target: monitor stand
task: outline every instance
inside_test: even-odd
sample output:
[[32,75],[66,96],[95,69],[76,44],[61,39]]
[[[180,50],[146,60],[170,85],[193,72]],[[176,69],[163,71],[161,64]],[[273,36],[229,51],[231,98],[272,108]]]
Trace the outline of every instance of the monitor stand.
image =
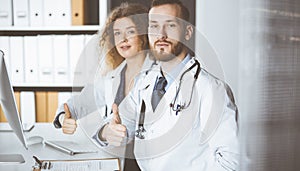
[[25,163],[25,161],[22,155],[20,154],[0,154],[0,165],[3,164],[20,164]]

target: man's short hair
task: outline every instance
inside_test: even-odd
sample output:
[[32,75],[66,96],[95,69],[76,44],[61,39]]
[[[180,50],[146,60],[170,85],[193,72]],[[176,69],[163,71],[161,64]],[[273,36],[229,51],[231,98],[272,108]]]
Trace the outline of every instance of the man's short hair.
[[162,5],[169,4],[177,5],[179,7],[180,11],[180,15],[179,17],[184,20],[188,22],[189,22],[189,16],[190,18],[189,10],[184,6],[180,0],[153,0],[152,3],[151,7],[154,7]]

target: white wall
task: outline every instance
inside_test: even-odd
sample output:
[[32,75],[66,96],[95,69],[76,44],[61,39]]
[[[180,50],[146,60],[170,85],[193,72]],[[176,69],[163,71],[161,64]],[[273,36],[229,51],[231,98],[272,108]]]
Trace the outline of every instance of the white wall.
[[222,67],[224,71],[224,75],[225,81],[229,84],[233,91],[235,97],[237,97],[238,91],[238,53],[239,28],[238,30],[239,22],[239,0],[196,0],[196,29],[204,34],[207,38],[209,42],[213,45],[217,52]]

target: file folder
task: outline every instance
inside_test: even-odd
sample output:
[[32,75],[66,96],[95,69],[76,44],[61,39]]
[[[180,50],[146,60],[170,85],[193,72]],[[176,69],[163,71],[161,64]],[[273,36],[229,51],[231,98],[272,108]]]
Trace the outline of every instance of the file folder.
[[37,45],[38,47],[37,41],[37,37],[35,36],[25,36],[24,39],[24,54],[25,72],[25,82],[27,83],[36,84],[39,82],[38,77],[38,59],[39,61],[38,54],[38,50]]
[[84,73],[85,65],[85,60],[81,60],[80,60],[82,52],[84,47],[84,35],[73,35],[69,36],[69,47],[70,63],[71,83],[73,83],[75,87],[76,86],[81,86],[84,81],[85,83],[85,77]]
[[71,24],[71,0],[56,0],[59,5],[56,5],[57,9],[56,13],[58,14],[56,19],[57,21],[57,25],[62,26],[71,26],[72,22]]
[[13,20],[14,26],[29,26],[29,7],[28,0],[13,0]]
[[71,3],[72,19],[72,25],[84,25],[84,0],[72,0]]
[[57,0],[45,0],[42,2],[44,2],[43,6],[44,14],[43,12],[44,21],[44,25],[47,26],[55,26],[56,24],[56,18],[55,20],[57,13],[56,15],[56,11],[55,9],[58,4],[57,5]]
[[12,0],[0,0],[0,26],[12,26]]
[[35,96],[33,91],[21,91],[20,94],[20,112],[22,124],[30,125],[34,125],[36,121],[35,103]]
[[37,91],[36,93],[35,91],[36,107],[36,121],[39,122],[47,122],[47,92],[41,91]]
[[58,92],[49,92],[51,91],[47,92],[47,122],[52,122],[54,120],[56,113],[56,111],[58,107]]
[[45,83],[49,84],[53,83],[54,75],[53,56],[52,35],[39,35],[38,38],[38,53],[39,61],[38,65],[39,71],[39,82],[41,83]]
[[30,26],[42,26],[44,25],[43,21],[44,23],[44,11],[43,0],[29,0],[29,10],[30,22]]
[[45,26],[71,26],[71,0],[44,0],[44,22]]
[[68,35],[53,35],[53,42],[54,62],[54,82],[57,84],[63,84],[70,83],[69,78],[70,73],[69,72],[69,62]]
[[8,74],[11,78],[11,65],[10,58],[11,60],[10,53],[10,42],[9,38],[10,40],[9,36],[0,36],[0,50],[2,50],[3,51],[5,55],[4,57],[6,64],[8,72]]
[[20,84],[24,83],[24,60],[23,51],[24,53],[23,44],[23,37],[19,36],[14,36],[10,37],[10,48],[11,60],[12,78],[12,85]]

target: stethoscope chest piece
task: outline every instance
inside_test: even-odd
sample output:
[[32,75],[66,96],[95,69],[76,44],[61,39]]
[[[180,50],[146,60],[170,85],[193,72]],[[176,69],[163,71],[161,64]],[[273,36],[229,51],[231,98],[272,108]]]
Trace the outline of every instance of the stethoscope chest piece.
[[146,108],[145,103],[146,102],[142,101],[141,111],[140,112],[139,123],[138,128],[135,133],[135,136],[140,139],[145,139],[145,135],[146,129],[145,131],[144,124],[145,114]]
[[143,126],[139,126],[138,129],[139,130],[136,130],[135,136],[140,139],[145,139],[145,135],[144,135],[146,131]]

